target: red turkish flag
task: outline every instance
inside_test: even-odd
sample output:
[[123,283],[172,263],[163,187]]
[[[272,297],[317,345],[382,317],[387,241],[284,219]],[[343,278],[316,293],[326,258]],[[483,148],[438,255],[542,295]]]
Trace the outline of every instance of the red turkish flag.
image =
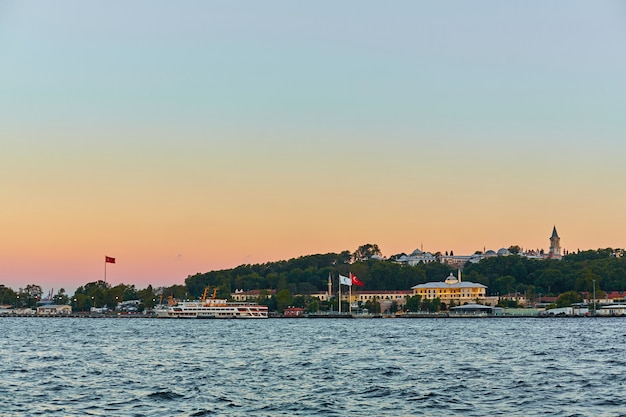
[[111,257],[105,256],[105,262],[108,263],[115,263],[115,258]]
[[362,286],[360,287],[364,286],[364,283],[359,280],[354,274],[351,273],[349,274],[353,285]]

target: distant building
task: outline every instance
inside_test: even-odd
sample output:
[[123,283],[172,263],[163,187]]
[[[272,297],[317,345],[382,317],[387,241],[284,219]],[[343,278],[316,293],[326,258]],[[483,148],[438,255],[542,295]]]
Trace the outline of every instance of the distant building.
[[[473,255],[463,255],[459,256],[447,255],[440,255],[438,258],[440,262],[445,263],[453,267],[463,269],[466,263],[477,263],[482,260],[487,258],[507,256],[511,255],[510,251],[505,248],[500,248],[497,252],[493,250],[484,250]],[[550,241],[550,248],[547,253],[542,249],[531,249],[524,251],[523,250],[518,253],[519,256],[529,259],[541,260],[546,259],[554,259],[561,260],[563,255],[560,243],[560,238],[554,225]],[[614,256],[620,256],[623,254],[616,252]]]
[[72,313],[72,307],[69,305],[61,305],[48,304],[37,307],[36,314],[40,316],[66,315]]
[[502,315],[503,309],[498,307],[493,307],[488,305],[484,305],[473,303],[467,304],[450,308],[449,314],[452,316],[473,316]]
[[561,259],[562,257],[561,253],[560,238],[556,230],[556,227],[554,226],[552,234],[550,238],[550,247],[548,255],[549,258],[557,259]]
[[615,304],[617,305],[612,305],[600,307],[597,311],[597,315],[604,316],[625,316],[626,314],[626,305],[622,304]]
[[479,255],[441,255],[439,258],[440,262],[448,265],[453,268],[458,269],[462,269],[466,263],[475,261],[474,263],[478,262],[480,257]]
[[239,302],[253,301],[257,301],[263,296],[276,296],[276,290],[270,289],[266,289],[264,290],[251,290],[247,291],[241,290],[237,290],[233,293],[231,293],[231,297],[234,301]]
[[606,297],[609,303],[622,304],[626,304],[626,291],[611,291],[613,292],[608,292],[606,293]]
[[[512,293],[504,294],[499,296],[500,300],[513,301],[517,303],[518,305],[522,306],[526,306],[528,301],[524,293],[515,292],[517,293]],[[544,297],[545,300],[548,297]]]
[[413,295],[413,291],[407,290],[362,290],[360,291],[352,291],[352,296],[351,303],[359,303],[364,304],[368,301],[372,302],[386,300],[396,303],[398,307],[403,307],[406,303],[407,297]]
[[412,287],[414,295],[419,295],[423,299],[432,299],[439,298],[441,302],[449,305],[452,301],[456,305],[461,305],[474,302],[485,299],[487,286],[477,283],[461,281],[461,275],[460,271],[458,277],[454,277],[452,273],[442,282],[429,282],[424,284],[420,284]]
[[404,265],[409,265],[413,266],[417,265],[421,263],[428,263],[437,261],[437,257],[429,252],[424,252],[420,249],[416,249],[409,255],[402,255],[393,261]]
[[318,298],[321,301],[327,301],[330,299],[328,291],[319,291],[315,292],[310,292],[312,293],[308,294],[309,296]]
[[284,310],[283,315],[285,317],[301,317],[303,316],[305,311],[303,308],[293,307],[289,307]]

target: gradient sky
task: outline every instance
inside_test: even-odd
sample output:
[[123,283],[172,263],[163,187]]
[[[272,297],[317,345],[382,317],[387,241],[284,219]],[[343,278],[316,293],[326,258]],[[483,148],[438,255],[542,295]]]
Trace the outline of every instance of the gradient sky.
[[465,254],[517,244],[525,248],[547,248],[555,224],[566,250],[624,247],[626,202],[623,184],[626,172],[626,7],[622,1],[339,1],[69,1],[0,0],[0,283],[15,289],[31,284],[73,292],[76,287],[103,278],[105,254],[118,259],[107,267],[107,281],[138,286],[182,284],[189,274],[320,253],[350,251],[365,243],[377,243],[386,256],[418,249]]

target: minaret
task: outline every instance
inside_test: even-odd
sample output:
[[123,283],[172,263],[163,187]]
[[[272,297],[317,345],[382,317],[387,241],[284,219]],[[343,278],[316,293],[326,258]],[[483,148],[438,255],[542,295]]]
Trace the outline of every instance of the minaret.
[[332,296],[332,287],[331,274],[329,271],[328,282],[328,297],[329,301]]
[[555,226],[554,226],[552,234],[550,238],[550,243],[549,256],[552,258],[561,258],[561,254],[560,237],[559,237]]

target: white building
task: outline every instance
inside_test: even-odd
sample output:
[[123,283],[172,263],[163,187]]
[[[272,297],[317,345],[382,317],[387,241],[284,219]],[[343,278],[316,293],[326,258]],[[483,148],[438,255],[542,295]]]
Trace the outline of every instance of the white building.
[[37,307],[37,311],[36,314],[40,316],[65,315],[72,313],[72,307],[69,305],[61,305],[48,304]]
[[424,252],[420,249],[416,249],[409,255],[403,255],[396,259],[395,262],[402,264],[414,266],[420,263],[425,263],[434,262],[438,260],[434,255],[429,252]]

